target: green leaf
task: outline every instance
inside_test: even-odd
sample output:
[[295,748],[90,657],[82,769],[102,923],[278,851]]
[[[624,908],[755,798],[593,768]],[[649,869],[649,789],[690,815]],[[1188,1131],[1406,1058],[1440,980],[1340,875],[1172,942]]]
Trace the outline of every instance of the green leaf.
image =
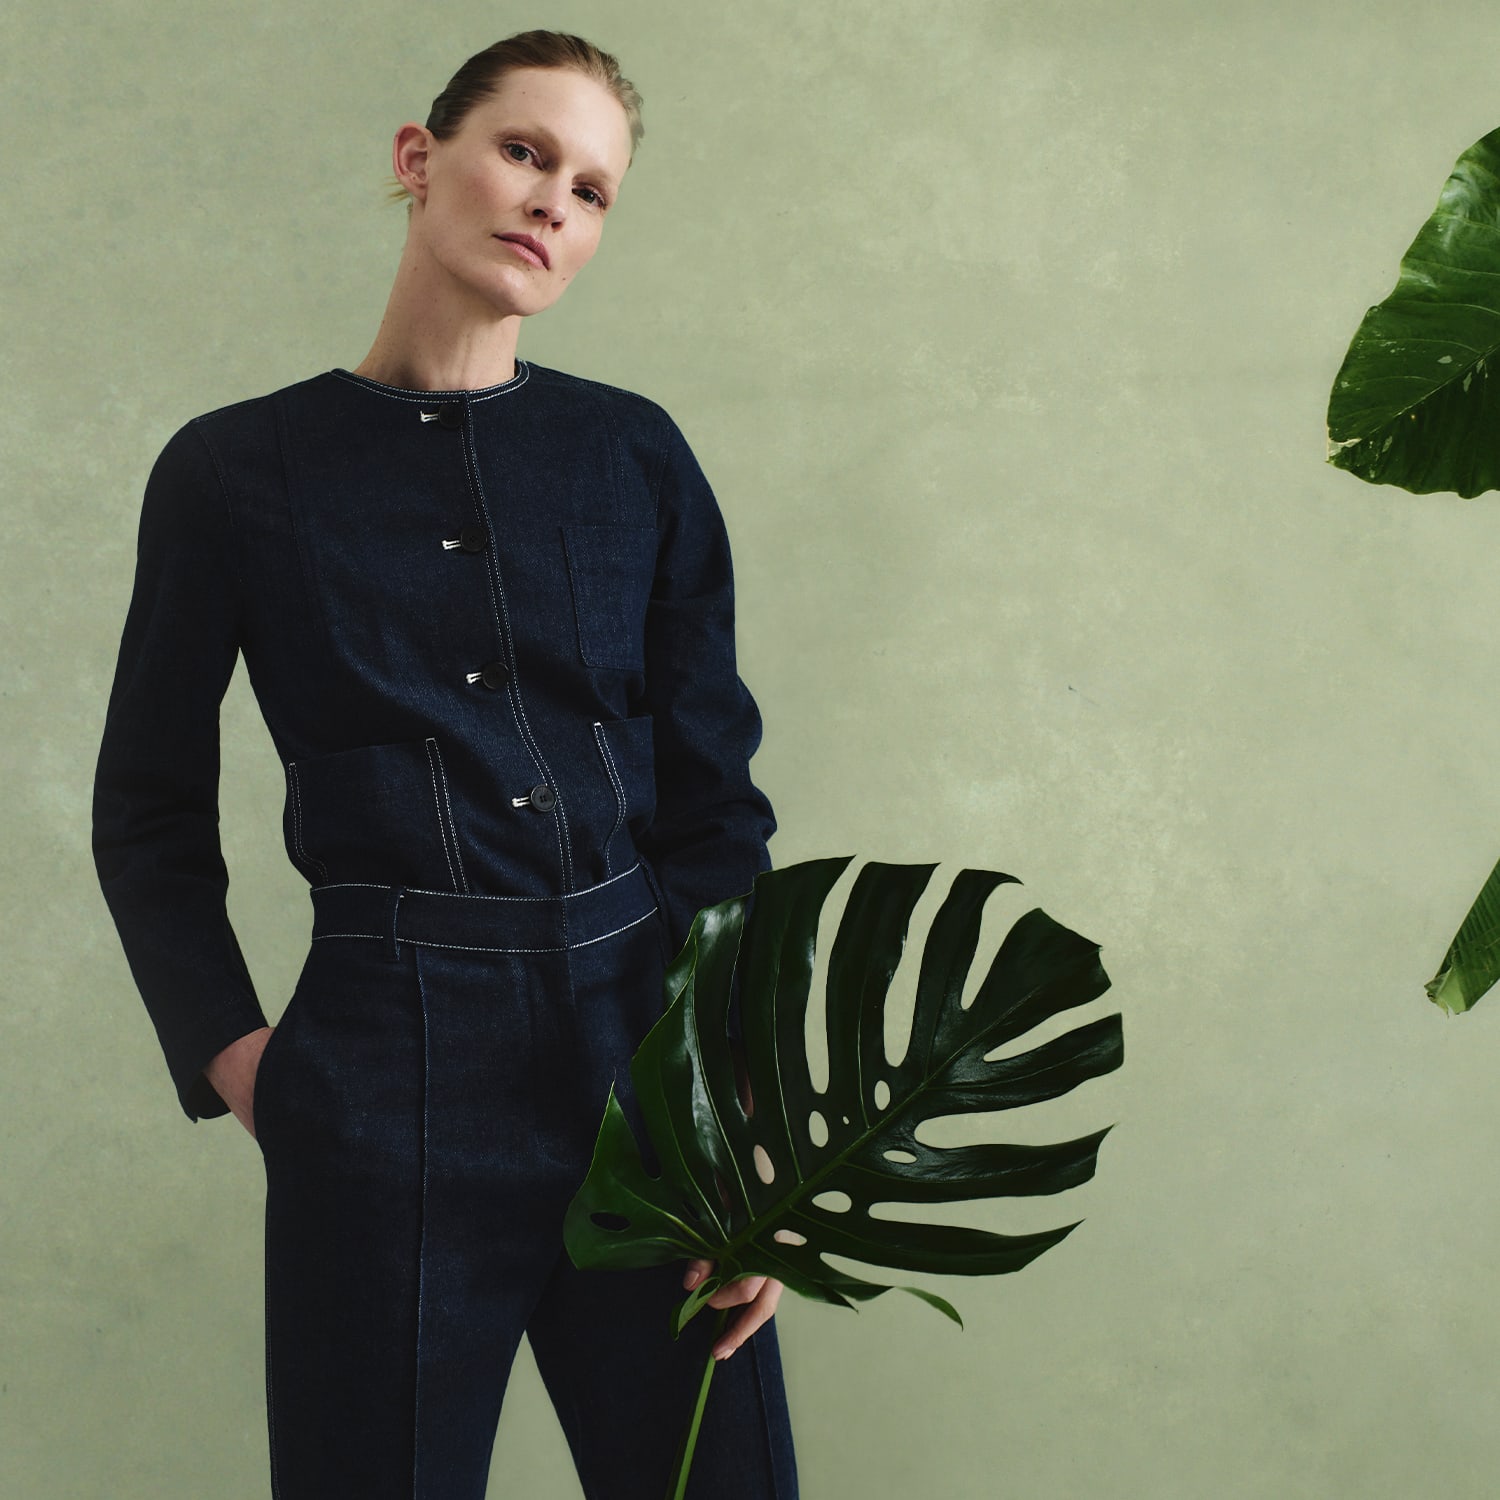
[[1370,482],[1395,485],[1416,493],[1451,491],[1468,498],[1500,486],[1500,286],[1500,132],[1488,134],[1460,157],[1441,192],[1436,212],[1424,224],[1401,261],[1396,287],[1387,299],[1367,311],[1334,382],[1327,414],[1330,462]]
[[[1097,997],[1109,987],[1095,945],[1034,909],[1012,924],[967,1008],[961,1003],[987,896],[1012,876],[966,868],[955,877],[928,930],[918,970],[912,1028],[905,1056],[891,1064],[885,1053],[885,1007],[913,911],[937,866],[865,863],[853,882],[829,955],[824,1001],[829,1074],[826,1091],[815,1090],[804,1040],[820,914],[828,894],[852,861],[847,857],[811,861],[758,875],[753,892],[700,911],[665,980],[667,1009],[637,1050],[630,1073],[661,1173],[650,1175],[616,1097],[610,1095],[588,1175],[566,1213],[565,1244],[575,1265],[621,1268],[701,1256],[716,1261],[715,1271],[674,1310],[674,1336],[720,1286],[743,1275],[766,1274],[808,1298],[850,1307],[890,1289],[824,1263],[824,1252],[904,1270],[965,1276],[1017,1271],[1077,1226],[1016,1235],[876,1217],[877,1203],[936,1203],[1061,1192],[1091,1178],[1105,1129],[1061,1144],[932,1147],[915,1139],[921,1122],[940,1116],[1015,1108],[1053,1098],[1119,1066],[1123,1053],[1119,1015],[1093,1021],[1017,1054],[986,1058],[1053,1016]],[[725,1023],[737,971],[751,1114],[742,1105]],[[961,1324],[952,1304],[929,1291],[902,1287]]]
[[1427,994],[1438,1005],[1454,1015],[1467,1010],[1500,979],[1500,863],[1489,876],[1449,948],[1436,975],[1425,986]]

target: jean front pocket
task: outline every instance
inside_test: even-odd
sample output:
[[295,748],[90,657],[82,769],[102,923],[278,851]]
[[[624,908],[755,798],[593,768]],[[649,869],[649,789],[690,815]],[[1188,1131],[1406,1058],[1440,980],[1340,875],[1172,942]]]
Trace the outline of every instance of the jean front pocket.
[[655,528],[616,524],[563,523],[562,528],[582,662],[590,666],[639,671],[644,665],[645,615],[655,575],[657,536]]
[[268,1111],[268,1102],[272,1096],[275,1079],[272,1071],[286,1043],[286,1032],[293,1007],[290,1002],[261,1051],[252,1085],[251,1110],[256,1142],[265,1150],[265,1130],[275,1106]]

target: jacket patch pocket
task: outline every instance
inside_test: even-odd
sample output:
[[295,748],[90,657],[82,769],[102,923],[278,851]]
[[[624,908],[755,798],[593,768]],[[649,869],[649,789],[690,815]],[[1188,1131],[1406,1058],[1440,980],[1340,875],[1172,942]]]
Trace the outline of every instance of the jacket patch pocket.
[[437,740],[428,739],[367,746],[288,762],[284,829],[287,850],[295,866],[317,883],[369,882],[466,893],[467,884],[451,810],[447,781]]
[[582,661],[589,666],[640,670],[644,664],[644,621],[655,572],[657,534],[654,528],[616,524],[563,523],[562,529]]
[[616,817],[605,837],[606,874],[617,873],[623,866],[616,839],[622,829],[628,829],[632,843],[637,843],[654,816],[656,799],[653,729],[653,717],[646,715],[611,721],[595,721],[593,728],[602,761],[615,793]]

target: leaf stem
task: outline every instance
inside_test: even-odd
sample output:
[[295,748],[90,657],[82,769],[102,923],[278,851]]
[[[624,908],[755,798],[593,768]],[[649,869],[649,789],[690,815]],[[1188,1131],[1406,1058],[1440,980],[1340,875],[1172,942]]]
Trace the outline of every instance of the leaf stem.
[[[718,1362],[710,1351],[701,1379],[690,1423],[680,1443],[668,1483],[666,1500],[683,1500],[710,1382]],[[714,1328],[711,1348],[715,1345],[727,1319],[729,1308],[720,1308]]]

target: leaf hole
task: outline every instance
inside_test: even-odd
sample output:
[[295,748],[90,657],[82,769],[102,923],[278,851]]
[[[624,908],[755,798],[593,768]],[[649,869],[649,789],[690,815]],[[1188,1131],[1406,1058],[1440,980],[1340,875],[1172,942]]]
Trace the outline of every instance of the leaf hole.
[[774,1241],[786,1244],[797,1245],[804,1245],[808,1242],[805,1236],[793,1230],[783,1228],[775,1232],[772,1237]]
[[889,1148],[882,1153],[883,1157],[888,1160],[906,1163],[914,1163],[917,1159],[916,1154],[907,1150],[896,1148]]
[[757,1173],[763,1183],[769,1184],[773,1182],[775,1177],[774,1165],[769,1155],[761,1144],[756,1143],[753,1154]]
[[826,1145],[829,1140],[827,1123],[821,1112],[814,1110],[809,1114],[807,1126],[807,1133],[813,1144],[820,1147]]
[[849,1194],[840,1190],[826,1190],[816,1195],[811,1201],[815,1206],[830,1212],[844,1213],[850,1211],[853,1205],[853,1201]]
[[627,1217],[607,1211],[597,1211],[590,1214],[590,1221],[600,1228],[610,1232],[619,1232],[630,1229],[632,1221]]

